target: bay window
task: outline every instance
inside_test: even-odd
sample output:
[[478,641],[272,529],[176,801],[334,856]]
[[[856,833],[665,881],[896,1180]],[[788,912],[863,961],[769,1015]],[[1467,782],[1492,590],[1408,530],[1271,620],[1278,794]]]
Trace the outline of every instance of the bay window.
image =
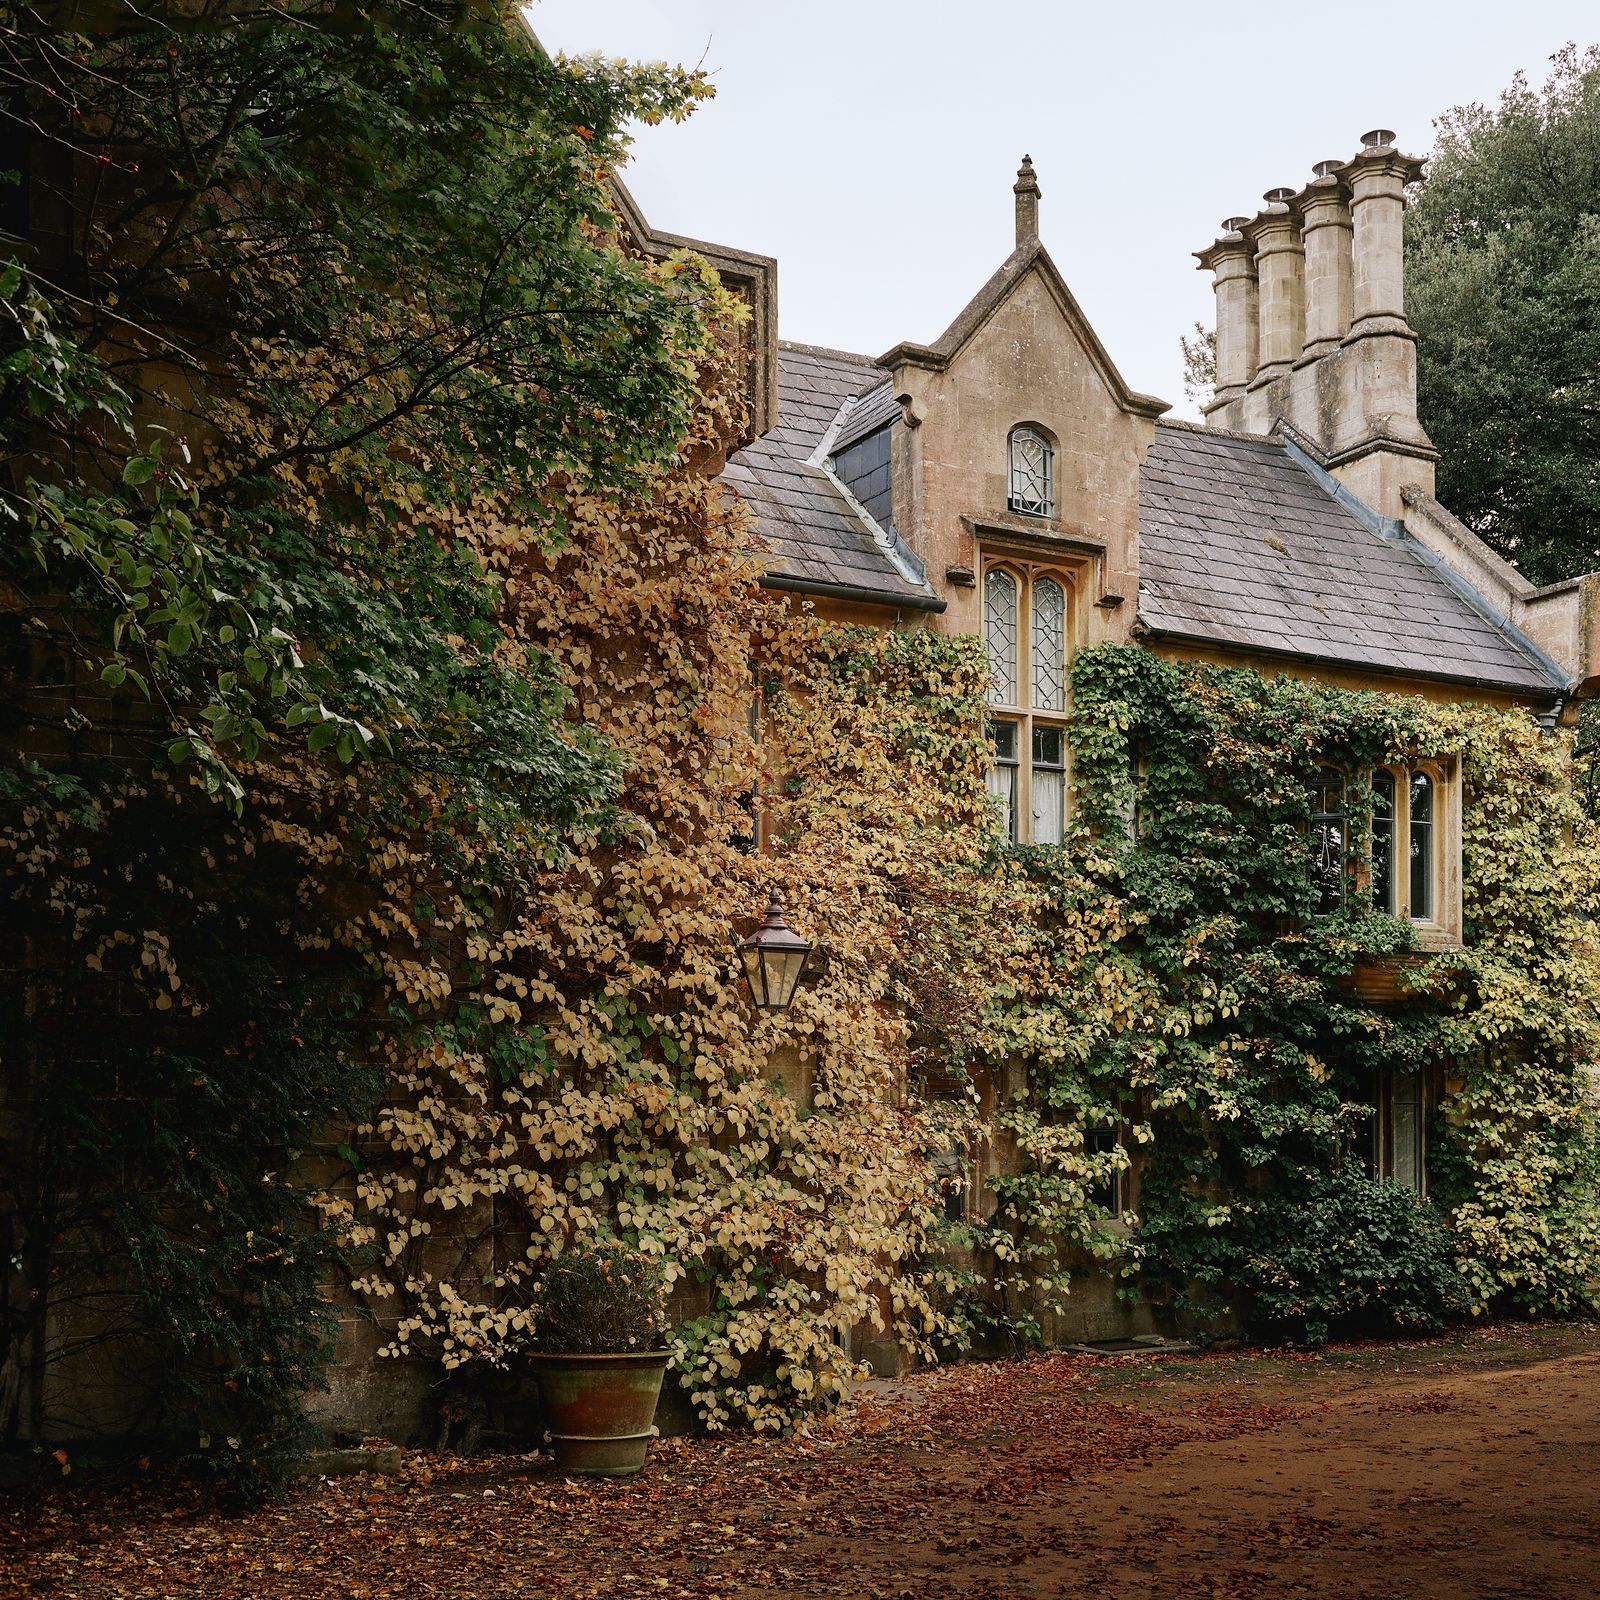
[[1329,765],[1317,768],[1309,789],[1309,861],[1314,915],[1329,915],[1343,908],[1352,881],[1375,910],[1412,922],[1423,948],[1446,948],[1460,942],[1459,803],[1457,771],[1451,764],[1432,761],[1376,768],[1370,772],[1370,834],[1352,839],[1347,774]]

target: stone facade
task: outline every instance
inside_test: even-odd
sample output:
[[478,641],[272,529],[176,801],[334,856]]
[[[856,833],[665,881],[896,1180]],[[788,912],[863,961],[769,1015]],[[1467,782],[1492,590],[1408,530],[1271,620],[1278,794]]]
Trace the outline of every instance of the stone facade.
[[[986,571],[1001,566],[1027,585],[1042,573],[1067,588],[1067,652],[1106,641],[1138,642],[1165,656],[1257,666],[1343,686],[1527,707],[1549,725],[1575,717],[1576,699],[1600,682],[1595,576],[1538,590],[1433,499],[1435,450],[1417,414],[1416,340],[1405,318],[1402,241],[1406,190],[1423,168],[1377,129],[1348,161],[1321,161],[1303,189],[1274,188],[1255,217],[1230,217],[1198,258],[1215,278],[1218,385],[1203,428],[1161,421],[1166,403],[1128,388],[1040,240],[1039,178],[1025,157],[1015,183],[1016,233],[1011,253],[936,342],[898,344],[876,359],[785,345],[780,351],[780,431],[733,461],[726,482],[748,501],[769,548],[771,586],[804,592],[828,615],[984,636]],[[1092,1272],[1074,1284],[1070,1312],[1046,1331],[1062,1342],[1132,1337],[1158,1325],[1155,1308],[1122,1300]],[[1417,933],[1425,948],[1460,945],[1459,785],[1442,771],[1440,906]],[[1052,493],[1043,508],[1015,495],[1009,441],[1021,428],[1051,447]],[[874,429],[887,440],[891,494],[871,512],[849,489],[850,462]],[[1002,695],[994,717],[1019,721],[1018,765],[1028,767],[1027,731],[1065,724],[1064,702],[1037,717],[1025,692]],[[969,1204],[985,1207],[983,1177],[1012,1169],[1017,1157],[1002,1144],[975,1153]],[[837,504],[821,495],[822,479],[842,488],[859,537],[850,550]],[[991,1104],[1009,1068],[978,1088]],[[848,554],[848,585],[827,575]],[[1136,1168],[1122,1202],[1136,1207]],[[895,1353],[876,1347],[868,1354],[882,1367]],[[879,550],[882,577],[865,576]]]

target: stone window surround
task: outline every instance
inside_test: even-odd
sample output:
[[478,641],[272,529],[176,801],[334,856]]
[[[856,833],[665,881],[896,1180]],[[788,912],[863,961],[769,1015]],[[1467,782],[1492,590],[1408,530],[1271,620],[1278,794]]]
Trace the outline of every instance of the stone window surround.
[[1008,723],[1017,727],[1014,791],[1014,836],[1020,843],[1032,842],[1033,728],[1037,727],[1062,729],[1063,801],[1063,829],[1071,809],[1071,759],[1065,729],[1070,710],[1070,682],[1061,706],[1046,709],[1032,704],[1033,645],[1032,600],[1034,583],[1048,578],[1061,587],[1066,607],[1064,666],[1069,675],[1072,658],[1081,641],[1083,624],[1079,599],[1083,574],[1081,564],[1037,559],[1036,555],[1018,556],[1004,550],[983,550],[979,564],[980,625],[986,649],[988,577],[993,570],[1010,574],[1017,586],[1016,692],[1010,701],[986,703],[986,721]]
[[[1422,950],[1435,951],[1462,948],[1463,938],[1461,894],[1461,778],[1458,761],[1420,759],[1393,763],[1371,770],[1388,772],[1394,779],[1396,799],[1393,840],[1394,907],[1390,914],[1411,922]],[[1409,808],[1404,802],[1412,773],[1424,773],[1433,781],[1432,856],[1433,915],[1421,919],[1410,917],[1409,838]],[[1373,890],[1372,836],[1350,839],[1347,814],[1344,851],[1356,853],[1354,895],[1359,899],[1369,899]]]
[[[981,557],[974,563],[981,583],[982,557],[1009,555],[1017,561],[1042,561],[1061,568],[1073,581],[1078,595],[1092,598],[1094,606],[1108,611],[1123,605],[1126,596],[1108,590],[1108,542],[1104,537],[1071,527],[1059,520],[1008,514],[982,516],[963,514],[960,520],[965,534]],[[1082,617],[1077,620],[1081,633]]]
[[[1054,466],[1058,445],[1054,433],[1035,421],[1019,421],[1008,430],[1006,444],[1006,506],[1013,514],[1047,521],[1054,517],[1057,503]],[[1018,474],[1025,478],[1033,477],[1025,462],[1019,459],[1019,450],[1034,442],[1041,447],[1039,474],[1043,493],[1029,505],[1018,505]]]

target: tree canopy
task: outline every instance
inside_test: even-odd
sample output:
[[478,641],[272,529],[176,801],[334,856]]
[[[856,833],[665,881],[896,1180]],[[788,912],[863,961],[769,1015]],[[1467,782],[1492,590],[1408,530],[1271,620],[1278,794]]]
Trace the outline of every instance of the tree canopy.
[[560,547],[578,488],[594,502],[645,492],[674,461],[691,422],[718,284],[694,259],[642,260],[618,239],[608,183],[631,121],[684,116],[708,89],[695,73],[544,56],[501,8],[411,2],[369,11],[327,0],[154,2],[114,8],[3,5],[0,120],[6,157],[0,269],[0,883],[11,911],[0,939],[3,1132],[0,1441],[36,1435],[86,1359],[142,1361],[144,1404],[124,1422],[185,1441],[212,1474],[249,1494],[270,1480],[332,1349],[328,1287],[349,1239],[310,1208],[304,1157],[357,1123],[372,1099],[379,1043],[406,1025],[404,935],[429,944],[442,881],[488,923],[497,895],[580,831],[604,831],[622,761],[535,642],[505,626],[506,586],[482,552]]
[[1600,48],[1568,45],[1555,55],[1547,83],[1535,90],[1519,72],[1494,106],[1459,105],[1441,117],[1426,180],[1412,201],[1406,229],[1408,315],[1418,335],[1419,412],[1442,456],[1438,479],[1440,500],[1536,583],[1554,581],[1600,566]]

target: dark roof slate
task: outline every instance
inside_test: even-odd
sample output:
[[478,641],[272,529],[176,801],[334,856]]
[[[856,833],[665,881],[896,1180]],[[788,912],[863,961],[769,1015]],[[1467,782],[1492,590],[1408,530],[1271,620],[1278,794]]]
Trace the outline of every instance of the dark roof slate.
[[1141,473],[1139,621],[1152,633],[1363,668],[1553,694],[1567,687],[1565,679],[1506,625],[1495,621],[1455,587],[1402,530],[1391,539],[1338,497],[1278,439],[1248,437],[1161,422]]
[[774,428],[731,458],[720,479],[748,503],[767,546],[768,577],[881,598],[885,604],[927,605],[938,602],[931,589],[908,578],[887,550],[882,539],[820,467],[807,464],[847,399],[865,397],[887,384],[888,374],[866,357],[786,343],[779,348],[779,418]]
[[886,425],[892,424],[900,420],[901,410],[894,398],[891,380],[886,376],[882,383],[859,399],[846,412],[831,447],[831,453],[837,454]]

